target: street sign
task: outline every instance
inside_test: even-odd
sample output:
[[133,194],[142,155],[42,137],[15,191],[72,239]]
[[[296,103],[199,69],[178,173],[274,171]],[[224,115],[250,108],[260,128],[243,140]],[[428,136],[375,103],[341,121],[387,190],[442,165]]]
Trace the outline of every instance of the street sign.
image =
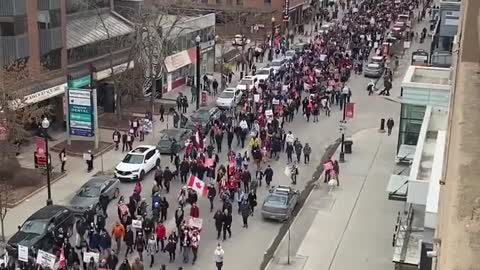
[[283,22],[289,22],[289,13],[290,9],[289,0],[284,0],[284,8],[282,16]]
[[76,79],[69,80],[67,83],[68,87],[71,89],[78,89],[83,87],[87,87],[91,82],[91,76],[90,74]]
[[70,134],[75,136],[90,137],[94,136],[94,116],[92,100],[92,89],[69,89],[68,96],[68,106],[69,120]]

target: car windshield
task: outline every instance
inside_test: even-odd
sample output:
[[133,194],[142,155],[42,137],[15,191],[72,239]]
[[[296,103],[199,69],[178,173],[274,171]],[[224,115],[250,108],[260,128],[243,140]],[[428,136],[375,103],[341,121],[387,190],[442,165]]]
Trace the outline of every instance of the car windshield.
[[262,69],[258,71],[257,74],[258,75],[266,75],[270,74],[270,71],[265,69]]
[[379,68],[379,64],[373,63],[371,63],[367,65],[369,66],[367,67],[372,68]]
[[86,186],[82,188],[78,194],[78,196],[83,197],[94,198],[99,197],[101,192],[100,190],[100,186]]
[[127,154],[123,160],[121,161],[124,163],[136,164],[140,164],[143,163],[144,156],[143,155],[139,155]]
[[248,85],[252,83],[252,80],[250,79],[242,79],[239,83],[239,85]]
[[190,117],[193,122],[207,122],[209,119],[209,115],[205,113],[203,114],[199,114],[193,115]]
[[234,97],[234,93],[232,92],[227,92],[225,91],[220,94],[220,98],[232,98]]
[[281,207],[285,207],[287,204],[287,198],[286,196],[282,196],[273,194],[266,198],[265,204],[268,206]]
[[25,222],[19,230],[25,233],[30,233],[39,235],[45,232],[48,222],[44,220],[29,220]]
[[282,64],[282,62],[280,61],[272,61],[271,64],[271,66],[281,66]]

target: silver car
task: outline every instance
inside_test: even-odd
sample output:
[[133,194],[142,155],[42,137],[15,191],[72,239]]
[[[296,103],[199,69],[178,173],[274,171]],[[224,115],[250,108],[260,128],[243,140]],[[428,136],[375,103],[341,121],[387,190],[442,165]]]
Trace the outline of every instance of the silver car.
[[87,181],[79,190],[70,201],[68,205],[71,210],[76,214],[82,214],[89,208],[100,209],[100,196],[107,196],[108,200],[118,198],[120,193],[119,188],[120,181],[115,178],[107,176],[96,176]]
[[379,78],[383,75],[384,69],[382,64],[370,62],[370,63],[367,64],[363,71],[365,77],[375,78]]
[[265,219],[270,219],[282,221],[288,220],[291,216],[298,202],[299,195],[299,191],[291,188],[287,186],[279,186],[270,190],[270,194],[266,197],[262,205],[261,210],[262,217]]

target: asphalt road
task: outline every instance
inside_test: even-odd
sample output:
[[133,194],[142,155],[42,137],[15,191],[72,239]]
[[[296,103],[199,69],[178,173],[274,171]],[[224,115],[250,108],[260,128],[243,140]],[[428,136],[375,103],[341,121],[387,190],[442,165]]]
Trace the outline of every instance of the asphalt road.
[[[257,269],[263,258],[263,255],[273,239],[278,234],[281,223],[272,221],[262,220],[258,206],[253,216],[249,220],[249,229],[242,228],[241,216],[237,214],[237,205],[233,204],[234,219],[232,226],[232,238],[222,242],[225,253],[224,266],[229,269]],[[312,146],[312,154],[310,164],[300,164],[298,181],[296,187],[301,190],[305,187],[306,182],[311,179],[314,172],[320,164],[320,160],[326,148],[340,136],[339,123],[342,115],[339,107],[334,105],[330,117],[321,114],[319,123],[308,123],[300,111],[295,117],[293,122],[284,124],[286,131],[291,131],[304,145],[307,141]],[[347,124],[346,136],[361,129],[375,127],[381,117],[389,117],[381,114],[388,105],[388,101],[382,98],[373,96],[367,96],[365,87],[369,81],[362,76],[353,75],[348,84],[353,90],[352,102],[356,103],[355,119]],[[183,264],[179,258],[172,265],[177,267],[182,266],[186,269],[206,269],[214,267],[213,254],[217,241],[213,218],[213,213],[209,213],[209,203],[207,198],[199,199],[200,216],[203,220],[203,225],[197,263],[193,267],[189,264]],[[175,229],[174,212],[177,206],[177,195],[182,186],[178,179],[171,183],[171,191],[169,195],[162,191],[162,196],[166,196],[170,206],[168,213],[167,234]],[[275,173],[272,185],[290,185],[290,179],[283,174],[286,163],[286,154],[282,153],[280,160],[269,162]],[[143,187],[142,196],[150,202],[151,189],[154,183],[153,172],[148,174],[142,183]],[[109,216],[107,224],[108,229],[117,218],[116,202],[109,206],[108,212]],[[132,194],[134,183],[122,183],[120,187],[120,193],[126,197]],[[158,267],[164,263],[168,265],[168,254],[159,254],[155,255],[156,261],[154,267]],[[257,192],[258,201],[260,206],[268,191],[264,184]],[[169,166],[173,168],[168,156],[162,156],[161,167]],[[226,165],[226,153],[220,153],[220,161]],[[217,208],[221,208],[221,203],[217,196],[215,202]],[[234,151],[243,153],[246,149],[234,147]],[[130,255],[130,261],[134,260],[134,255]],[[146,259],[145,265],[149,265],[149,259]],[[223,149],[227,148],[225,141]],[[124,254],[125,246],[121,253]],[[186,209],[186,214],[190,212]]]

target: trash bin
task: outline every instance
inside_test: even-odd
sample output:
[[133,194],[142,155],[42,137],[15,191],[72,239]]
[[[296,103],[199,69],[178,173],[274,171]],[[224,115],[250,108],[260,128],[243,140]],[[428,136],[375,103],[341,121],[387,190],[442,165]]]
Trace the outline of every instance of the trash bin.
[[352,152],[353,139],[351,138],[346,138],[344,142],[344,146],[345,150],[344,148],[346,154],[351,154]]

